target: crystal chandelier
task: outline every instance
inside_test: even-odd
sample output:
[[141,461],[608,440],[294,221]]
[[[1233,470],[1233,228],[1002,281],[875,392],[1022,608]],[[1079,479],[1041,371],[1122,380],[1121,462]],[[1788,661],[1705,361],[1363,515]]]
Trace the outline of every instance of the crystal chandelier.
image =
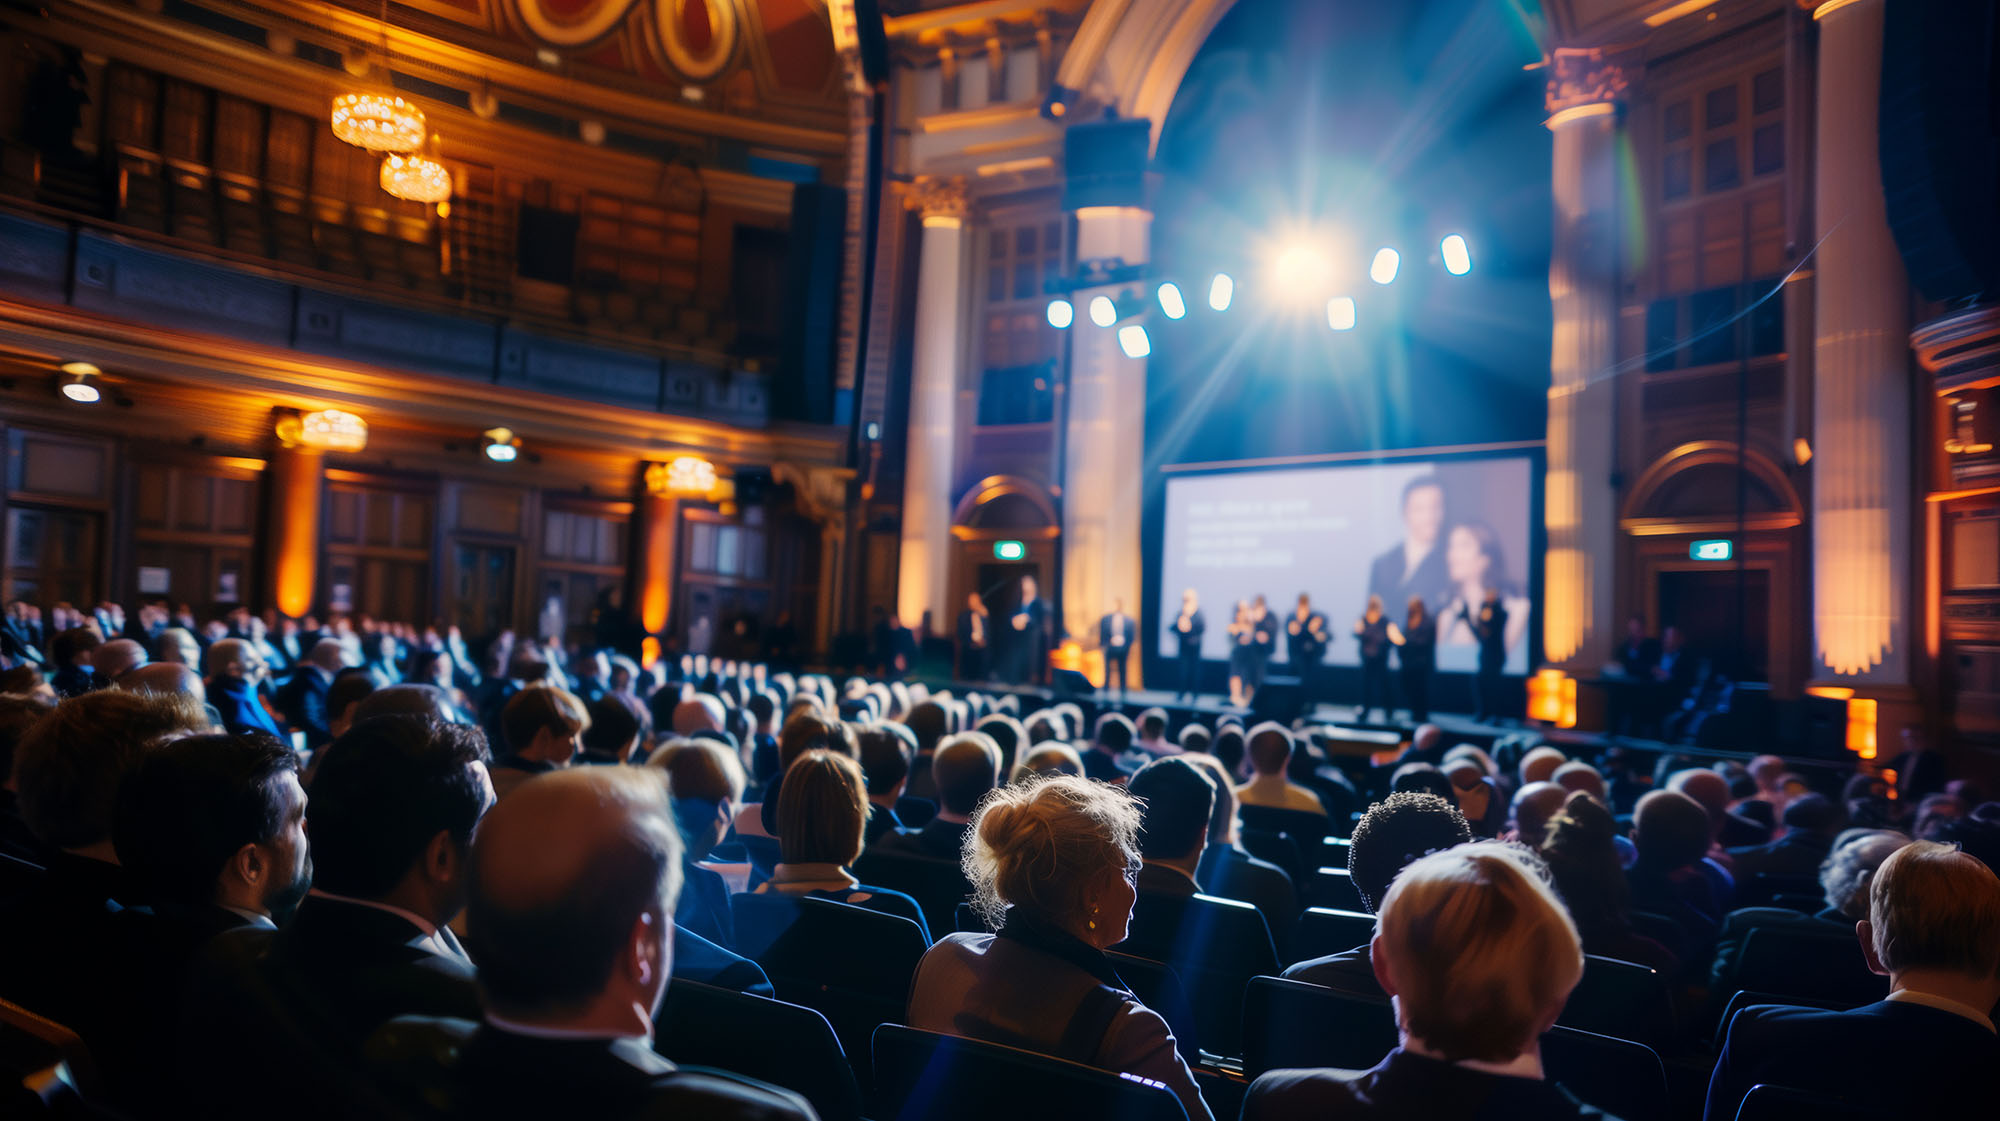
[[426,204],[446,202],[454,192],[452,178],[448,169],[428,151],[407,154],[389,154],[384,158],[380,173],[380,184],[383,190],[397,198]]
[[302,446],[323,451],[358,452],[366,448],[369,429],[364,420],[355,414],[335,409],[325,409],[307,413],[301,416],[287,415],[279,420],[275,430],[281,441],[289,446]]
[[647,469],[645,481],[650,492],[657,495],[668,496],[706,495],[715,490],[718,481],[715,466],[703,458],[692,456],[680,456],[665,464],[653,464]]
[[342,94],[332,100],[331,130],[342,141],[372,151],[402,153],[413,152],[422,147],[426,133],[426,118],[418,107],[393,93],[356,91]]

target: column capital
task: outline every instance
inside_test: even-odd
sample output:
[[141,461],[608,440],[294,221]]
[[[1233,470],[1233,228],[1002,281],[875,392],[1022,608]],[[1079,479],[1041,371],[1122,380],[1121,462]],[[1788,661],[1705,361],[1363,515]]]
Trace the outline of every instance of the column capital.
[[1547,61],[1548,77],[1545,94],[1545,106],[1550,115],[1546,124],[1553,129],[1571,120],[1614,113],[1630,82],[1624,66],[1613,58],[1610,49],[1600,47],[1586,48],[1559,47],[1552,50]]
[[966,178],[962,176],[951,177],[920,175],[902,188],[905,207],[920,213],[926,225],[962,225],[969,209]]

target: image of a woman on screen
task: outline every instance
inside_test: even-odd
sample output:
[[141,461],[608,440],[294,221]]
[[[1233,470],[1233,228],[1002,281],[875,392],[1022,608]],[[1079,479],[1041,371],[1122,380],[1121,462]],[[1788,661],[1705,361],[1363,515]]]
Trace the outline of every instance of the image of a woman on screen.
[[1441,632],[1439,639],[1441,645],[1475,646],[1479,640],[1467,618],[1476,617],[1485,601],[1488,586],[1497,589],[1506,614],[1505,649],[1515,650],[1525,637],[1529,623],[1529,602],[1519,585],[1508,578],[1502,546],[1496,533],[1483,522],[1469,521],[1452,526],[1446,542],[1445,562],[1450,584],[1450,597],[1437,617]]

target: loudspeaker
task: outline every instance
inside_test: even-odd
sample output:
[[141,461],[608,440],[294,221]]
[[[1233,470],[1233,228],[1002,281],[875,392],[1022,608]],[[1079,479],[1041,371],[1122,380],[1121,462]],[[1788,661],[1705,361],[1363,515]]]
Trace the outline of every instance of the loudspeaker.
[[1052,671],[1052,685],[1054,693],[1061,697],[1082,697],[1094,694],[1095,688],[1084,674],[1075,670],[1057,668]]
[[1299,678],[1267,677],[1264,683],[1258,687],[1252,700],[1251,711],[1258,721],[1275,721],[1288,727],[1301,713],[1304,701],[1303,691]]
[[1065,184],[1063,207],[1069,211],[1098,206],[1145,206],[1145,178],[1151,142],[1151,121],[1145,117],[1079,123],[1069,126],[1064,136]]
[[790,418],[824,424],[834,421],[834,341],[837,328],[840,287],[841,252],[846,212],[846,190],[821,183],[801,183],[794,186],[787,269],[788,327],[783,336],[778,383],[773,398]]
[[2000,92],[1995,83],[1996,56],[2000,56],[2000,14],[1992,4],[1913,4],[1885,5],[1879,125],[1881,173],[1888,219],[1911,283],[1932,301],[1948,303],[2000,290],[2000,168]]

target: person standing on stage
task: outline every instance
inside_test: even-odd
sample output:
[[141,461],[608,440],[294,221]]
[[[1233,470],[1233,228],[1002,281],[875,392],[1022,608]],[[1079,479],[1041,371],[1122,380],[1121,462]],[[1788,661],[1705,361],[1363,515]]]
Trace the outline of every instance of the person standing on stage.
[[1245,601],[1238,600],[1235,605],[1232,620],[1227,629],[1230,641],[1229,684],[1231,705],[1240,707],[1248,703],[1248,683],[1253,675],[1252,664],[1254,656],[1255,629],[1249,606]]
[[1355,621],[1354,630],[1359,642],[1362,671],[1362,691],[1361,704],[1356,716],[1357,721],[1365,722],[1369,712],[1379,706],[1387,720],[1393,713],[1393,701],[1389,692],[1388,665],[1392,646],[1390,631],[1393,625],[1385,614],[1381,597],[1370,595],[1363,615]]
[[1370,569],[1369,595],[1381,598],[1384,603],[1401,601],[1413,596],[1422,596],[1430,607],[1440,604],[1449,591],[1450,579],[1440,538],[1446,511],[1445,491],[1441,480],[1436,475],[1423,475],[1409,481],[1403,489],[1401,509],[1405,535],[1399,544],[1375,558]]
[[1189,588],[1183,591],[1180,611],[1169,628],[1176,638],[1179,664],[1179,676],[1177,697],[1184,696],[1191,700],[1195,698],[1201,659],[1201,645],[1206,622],[1199,608],[1196,590]]
[[1121,696],[1126,692],[1126,667],[1135,631],[1135,621],[1123,611],[1122,599],[1114,599],[1111,612],[1101,618],[1099,625],[1099,641],[1105,664],[1105,687],[1110,688],[1115,673],[1116,691]]
[[1032,575],[1022,575],[1019,584],[1019,604],[1010,621],[1015,635],[1017,678],[1019,684],[1038,685],[1042,682],[1047,661],[1048,639],[1048,605],[1038,598],[1037,582]]
[[1253,625],[1253,638],[1250,676],[1247,681],[1245,704],[1249,705],[1264,682],[1276,645],[1278,631],[1277,620],[1270,612],[1264,595],[1259,594],[1251,601],[1250,620]]
[[984,679],[988,669],[988,653],[990,637],[990,614],[979,593],[969,593],[967,608],[960,613],[957,622],[957,678],[962,681],[979,681]]
[[1408,603],[1408,617],[1400,629],[1393,621],[1389,627],[1390,642],[1397,648],[1404,700],[1409,705],[1411,721],[1416,724],[1427,723],[1429,716],[1428,706],[1432,678],[1435,670],[1437,629],[1422,596],[1411,596]]
[[1286,622],[1288,662],[1298,676],[1308,712],[1316,698],[1316,679],[1329,638],[1328,624],[1324,615],[1312,609],[1308,593],[1300,592],[1295,613]]
[[1483,721],[1500,718],[1502,675],[1507,656],[1509,612],[1502,602],[1499,588],[1489,585],[1485,590],[1483,603],[1475,616],[1468,607],[1461,608],[1462,617],[1478,641],[1477,706],[1474,719]]

